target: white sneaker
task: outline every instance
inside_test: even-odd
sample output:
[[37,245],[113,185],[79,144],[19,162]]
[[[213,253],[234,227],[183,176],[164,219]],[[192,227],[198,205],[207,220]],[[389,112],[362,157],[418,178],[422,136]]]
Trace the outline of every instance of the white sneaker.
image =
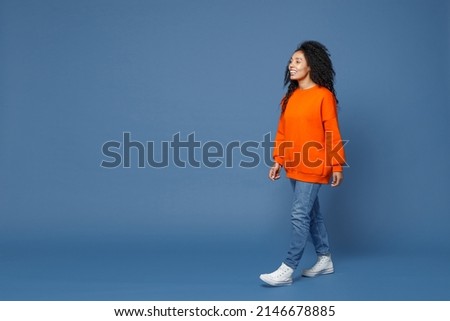
[[309,269],[307,269],[303,270],[302,275],[308,277],[314,277],[318,275],[329,274],[333,273],[334,271],[333,263],[331,259],[331,256],[319,256],[314,266]]
[[292,275],[294,271],[293,269],[283,263],[282,263],[280,267],[275,271],[269,274],[262,274],[260,275],[260,279],[266,283],[272,286],[276,286],[291,285],[292,283]]

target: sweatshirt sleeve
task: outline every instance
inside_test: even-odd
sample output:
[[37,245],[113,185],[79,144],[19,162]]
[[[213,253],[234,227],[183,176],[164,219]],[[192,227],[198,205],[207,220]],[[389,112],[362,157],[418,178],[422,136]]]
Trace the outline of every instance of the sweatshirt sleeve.
[[334,96],[331,92],[327,92],[323,100],[322,105],[322,117],[323,125],[325,132],[326,152],[327,150],[326,163],[328,166],[332,166],[333,172],[342,172],[343,168],[346,164],[345,158],[344,145],[342,141],[339,125],[337,111],[336,101]]
[[282,144],[285,139],[284,131],[285,127],[284,120],[284,113],[282,113],[279,120],[278,125],[278,127],[275,139],[275,144],[273,152],[273,157],[274,161],[278,163],[283,166],[284,166],[284,154],[281,150],[281,148]]

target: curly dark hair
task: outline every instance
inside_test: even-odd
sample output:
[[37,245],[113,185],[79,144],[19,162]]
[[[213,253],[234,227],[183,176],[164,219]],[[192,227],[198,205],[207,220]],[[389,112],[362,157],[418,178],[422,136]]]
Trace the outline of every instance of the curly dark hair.
[[[294,52],[302,51],[311,70],[310,73],[311,80],[318,85],[326,88],[332,92],[337,102],[338,102],[334,86],[334,79],[335,73],[328,49],[322,44],[316,41],[305,41],[296,48]],[[284,81],[284,86],[288,86],[287,92],[281,102],[281,107],[283,113],[285,109],[289,99],[292,94],[298,87],[298,82],[295,80],[290,80],[289,62],[286,67]]]

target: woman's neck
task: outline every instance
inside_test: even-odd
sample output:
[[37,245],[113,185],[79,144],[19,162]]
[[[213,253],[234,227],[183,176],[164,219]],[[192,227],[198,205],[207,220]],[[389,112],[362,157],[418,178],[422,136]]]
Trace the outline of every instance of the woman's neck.
[[306,77],[306,78],[298,80],[298,84],[299,88],[304,90],[307,89],[311,88],[317,85],[316,84],[316,83],[312,81],[310,77]]

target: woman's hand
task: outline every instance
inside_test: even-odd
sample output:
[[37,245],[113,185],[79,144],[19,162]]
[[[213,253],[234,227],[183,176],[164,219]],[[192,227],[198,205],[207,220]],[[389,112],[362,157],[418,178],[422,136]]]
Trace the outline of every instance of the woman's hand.
[[273,180],[272,181],[276,180],[280,178],[281,165],[275,162],[273,166],[270,168],[269,173],[269,179]]
[[332,181],[331,185],[332,187],[336,187],[340,185],[342,183],[343,179],[343,173],[341,172],[333,172],[332,177]]

